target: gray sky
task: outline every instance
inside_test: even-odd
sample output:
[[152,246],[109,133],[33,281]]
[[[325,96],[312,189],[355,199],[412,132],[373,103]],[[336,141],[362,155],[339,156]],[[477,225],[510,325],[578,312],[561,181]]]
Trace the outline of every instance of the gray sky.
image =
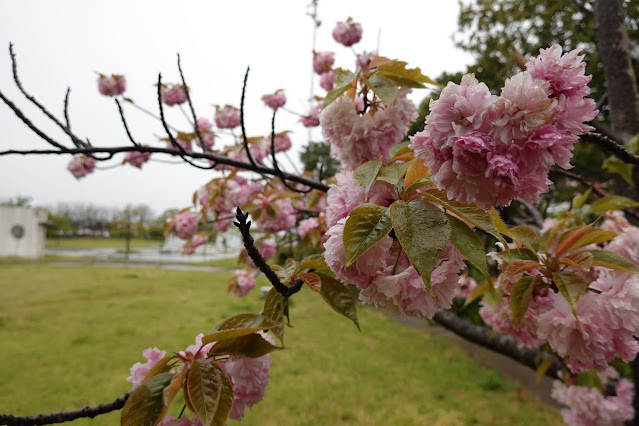
[[[259,98],[264,94],[284,88],[288,99],[287,108],[306,113],[311,74],[312,23],[307,0],[264,1],[260,0],[228,1],[122,1],[99,2],[75,0],[56,1],[44,0],[15,1],[3,0],[0,4],[0,87],[36,123],[62,143],[70,143],[66,137],[40,114],[19,94],[12,80],[8,45],[11,40],[18,55],[19,72],[24,87],[53,112],[61,116],[66,87],[71,86],[71,124],[76,135],[88,137],[95,146],[119,146],[128,144],[114,102],[98,93],[95,72],[125,74],[128,82],[127,96],[156,113],[155,85],[159,71],[166,82],[179,82],[175,56],[179,51],[198,114],[212,120],[215,104],[239,106],[243,76],[247,65],[251,67],[246,97],[246,119],[249,136],[267,134],[270,130],[270,114]],[[155,162],[145,164],[142,171],[127,165],[100,171],[78,181],[66,170],[70,156],[0,156],[0,201],[20,195],[32,197],[35,205],[52,205],[59,201],[91,203],[97,205],[121,207],[130,203],[146,203],[158,214],[167,208],[183,208],[190,204],[193,191],[213,177],[213,172],[193,169],[185,165],[171,165]],[[316,50],[336,52],[336,66],[354,69],[354,56],[350,50],[334,42],[330,34],[335,24],[351,16],[363,25],[363,41],[354,46],[358,52],[375,50],[379,41],[381,55],[404,60],[433,78],[443,71],[459,71],[472,59],[454,47],[451,38],[456,28],[458,10],[457,1],[411,0],[320,0],[318,12],[322,25],[318,28]],[[47,149],[48,145],[25,127],[4,103],[0,103],[0,149]],[[134,136],[143,143],[156,143],[156,135],[164,136],[160,123],[128,106],[125,112]],[[277,131],[291,130],[295,150],[307,141],[308,133],[291,114],[278,113]],[[169,122],[177,127],[190,131],[180,110],[169,110]],[[428,94],[422,89],[411,97],[417,102]],[[217,138],[216,147],[230,143],[230,139]],[[122,163],[122,154],[108,164]],[[316,94],[323,94],[315,78]],[[164,161],[172,158],[155,155]]]

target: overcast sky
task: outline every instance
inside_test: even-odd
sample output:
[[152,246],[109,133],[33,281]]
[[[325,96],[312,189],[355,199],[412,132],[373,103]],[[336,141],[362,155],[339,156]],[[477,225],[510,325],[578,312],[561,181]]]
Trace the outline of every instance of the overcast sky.
[[[290,109],[305,113],[310,90],[313,25],[308,0],[180,1],[122,1],[97,2],[82,0],[5,1],[0,5],[0,90],[16,102],[32,120],[62,143],[71,143],[19,94],[12,80],[8,45],[11,40],[17,53],[19,73],[24,87],[53,112],[61,115],[66,87],[71,86],[70,116],[73,131],[81,137],[88,137],[95,146],[120,146],[129,144],[112,99],[98,95],[95,72],[125,74],[128,82],[127,97],[157,113],[154,84],[160,71],[165,82],[178,82],[176,55],[179,51],[198,114],[213,120],[214,104],[239,106],[243,76],[247,66],[251,66],[246,99],[246,117],[249,136],[270,133],[270,114],[259,98],[264,94],[285,88]],[[53,205],[58,201],[91,203],[97,205],[122,207],[128,204],[146,203],[158,214],[168,208],[183,208],[190,204],[193,191],[213,177],[213,172],[155,162],[144,164],[142,172],[128,165],[98,171],[78,182],[66,169],[70,156],[12,156],[0,156],[0,201],[20,195],[31,197],[35,205]],[[458,6],[456,1],[422,0],[418,2],[407,0],[319,0],[318,13],[321,23],[317,33],[316,51],[335,51],[337,66],[354,69],[354,56],[350,50],[334,42],[330,34],[335,24],[351,16],[363,25],[364,35],[356,50],[374,51],[378,45],[383,56],[405,60],[433,78],[443,71],[461,71],[471,60],[470,56],[455,48],[450,36],[456,31]],[[0,149],[47,149],[48,145],[29,130],[4,103],[0,103]],[[127,105],[126,113],[134,137],[146,144],[158,143],[156,135],[164,136],[158,122]],[[278,116],[277,131],[292,130],[295,150],[308,140],[308,134],[295,116],[281,112]],[[178,109],[169,111],[170,123],[189,132],[188,124]],[[411,97],[417,102],[428,94],[419,90]],[[218,138],[216,146],[230,143],[230,139]],[[315,78],[316,94],[324,94]],[[121,163],[122,155],[108,164]],[[156,156],[169,162],[170,157]]]

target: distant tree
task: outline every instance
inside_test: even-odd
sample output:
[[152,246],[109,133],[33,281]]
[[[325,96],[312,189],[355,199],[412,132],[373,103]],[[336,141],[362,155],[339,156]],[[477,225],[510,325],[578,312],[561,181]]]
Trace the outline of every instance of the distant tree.
[[338,160],[330,155],[330,148],[325,142],[310,142],[300,154],[300,159],[304,165],[304,171],[313,173],[314,178],[319,179],[325,179],[334,175],[341,166]]
[[33,198],[20,195],[18,195],[14,198],[11,198],[6,200],[0,201],[0,206],[9,206],[26,207],[30,207],[31,205],[32,199]]

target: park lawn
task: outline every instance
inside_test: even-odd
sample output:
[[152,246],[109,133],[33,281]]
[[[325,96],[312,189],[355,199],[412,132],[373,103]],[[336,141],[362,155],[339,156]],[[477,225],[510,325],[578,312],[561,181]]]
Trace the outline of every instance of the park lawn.
[[245,266],[238,263],[238,256],[234,256],[226,258],[217,259],[201,262],[195,262],[191,263],[192,265],[217,267],[229,269],[241,269]]
[[[47,238],[45,242],[45,248],[64,249],[78,249],[101,248],[115,248],[124,250],[126,246],[126,240],[121,238]],[[145,239],[139,238],[133,238],[130,242],[130,247],[131,249],[152,247],[162,245],[164,240]]]
[[[239,313],[260,311],[262,302],[256,290],[241,300],[226,295],[225,288],[229,274],[157,270],[0,264],[0,340],[2,347],[0,354],[0,411],[21,415],[69,410],[112,400],[131,389],[125,379],[132,364],[143,360],[141,351],[149,346],[176,352],[193,343],[195,334],[208,332],[219,321]],[[497,373],[471,361],[462,350],[450,343],[422,332],[407,328],[371,309],[358,309],[362,331],[358,332],[352,322],[338,315],[314,292],[306,289],[292,297],[291,318],[294,328],[287,328],[285,339],[286,349],[272,354],[273,366],[265,400],[246,413],[244,424],[302,425],[333,424],[429,424],[452,425],[483,424],[560,424],[559,412]],[[74,425],[118,425],[119,411],[90,420],[77,420]]]

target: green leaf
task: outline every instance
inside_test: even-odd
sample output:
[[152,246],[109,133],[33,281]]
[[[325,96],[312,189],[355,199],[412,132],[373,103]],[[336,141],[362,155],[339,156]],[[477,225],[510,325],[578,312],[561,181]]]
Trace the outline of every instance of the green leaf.
[[325,108],[329,105],[345,92],[351,88],[353,82],[356,78],[356,74],[342,69],[337,69],[333,71],[336,73],[337,77],[334,89],[328,92],[324,99],[323,108]]
[[380,168],[377,179],[385,181],[393,185],[397,185],[401,179],[402,179],[411,163],[412,162],[405,162],[407,163],[396,164]]
[[517,226],[509,230],[510,236],[528,248],[536,252],[539,251],[539,238],[537,234],[531,227],[527,226]]
[[353,321],[357,328],[361,331],[358,322],[356,309],[357,301],[355,298],[345,285],[335,278],[322,274],[318,274],[322,282],[320,294],[329,305],[333,309],[340,314]]
[[397,200],[390,207],[390,216],[395,233],[405,253],[420,274],[428,291],[434,296],[431,286],[430,276],[450,238],[451,227],[444,213],[438,208],[423,200],[416,200],[409,202]]
[[634,165],[626,163],[614,156],[611,156],[602,163],[602,169],[607,171],[610,173],[617,173],[622,176],[623,179],[634,188],[635,186],[633,177],[633,173]]
[[492,280],[490,281],[484,281],[476,286],[465,299],[463,307],[465,307],[470,304],[480,296],[487,292],[491,292],[494,288],[492,284]]
[[365,201],[369,200],[368,199],[368,194],[370,189],[372,185],[375,181],[382,164],[381,161],[371,161],[364,163],[355,169],[354,174],[355,179],[365,188]]
[[576,194],[572,201],[572,210],[576,210],[583,206],[583,205],[586,201],[592,190],[592,188],[590,188],[583,194]]
[[255,358],[265,355],[273,351],[284,349],[281,347],[276,346],[265,340],[258,332],[233,339],[224,340],[216,343],[209,352],[208,356],[210,357],[216,355],[228,355]]
[[[445,191],[436,189],[423,192],[423,195],[452,212],[459,218],[479,228],[498,239],[505,245],[507,244],[497,227],[493,220],[491,214],[476,206],[474,202],[471,204],[466,204],[453,200],[448,199]],[[507,231],[505,224],[502,226]],[[498,220],[503,224],[501,219]]]
[[202,422],[204,426],[219,425],[221,426],[225,424],[232,406],[234,397],[233,389],[231,384],[225,373],[215,366],[208,360],[204,358],[200,358],[192,361],[187,381],[186,387],[188,394],[188,398],[196,416]]
[[276,274],[280,280],[284,283],[288,283],[293,276],[297,272],[298,268],[298,264],[294,259],[288,258],[285,263],[284,267],[277,265],[272,265],[271,268]]
[[539,261],[536,253],[528,249],[522,248],[517,249],[512,249],[509,251],[499,252],[497,255],[501,258],[508,261],[521,260]]
[[622,196],[616,195],[611,195],[595,200],[591,205],[591,213],[602,212],[612,210],[621,210],[629,208],[639,207],[639,203],[631,199]]
[[299,266],[299,270],[311,269],[330,270],[330,268],[326,263],[324,257],[320,254],[316,254],[305,257],[300,263]]
[[475,232],[462,221],[452,215],[447,215],[451,228],[450,238],[452,242],[463,255],[467,258],[469,262],[483,274],[489,281],[492,279],[488,271],[486,259],[486,254],[482,242]]
[[283,345],[284,329],[283,321],[286,309],[287,299],[277,291],[274,286],[267,294],[264,305],[263,315],[269,319],[282,324],[271,328],[270,329]]
[[163,389],[169,385],[174,375],[167,372],[158,374],[146,380],[133,391],[127,400],[121,412],[121,426],[151,426],[156,424],[163,416],[167,408],[164,404]]
[[605,250],[590,250],[589,252],[593,258],[593,265],[605,267],[607,268],[635,274],[639,274],[639,266],[626,258],[616,253]]
[[500,217],[498,212],[493,208],[492,207],[489,211],[489,215],[493,224],[498,231],[500,233],[504,235],[509,236],[509,230],[507,226],[504,221]]
[[401,142],[397,144],[390,148],[388,157],[392,159],[393,158],[401,151],[404,149],[408,149],[409,144],[410,146],[410,141],[404,141],[406,142]]
[[284,324],[280,322],[274,321],[260,314],[251,314],[245,313],[237,315],[226,320],[216,326],[211,333],[203,337],[202,342],[203,345],[216,341],[230,339],[273,328]]
[[612,231],[605,230],[601,229],[592,228],[584,235],[573,245],[571,249],[575,249],[586,246],[592,244],[596,244],[609,241],[616,237],[618,234]]
[[568,303],[578,323],[579,321],[577,314],[577,308],[578,300],[588,287],[589,283],[579,275],[571,271],[564,271],[557,273],[553,273],[553,281],[559,290],[559,291]]
[[555,362],[555,358],[551,356],[549,356],[540,364],[537,366],[535,380],[535,384],[539,384],[541,380],[545,375],[548,370],[553,364]]
[[343,240],[344,247],[346,254],[346,267],[349,267],[356,259],[378,243],[381,239],[389,233],[392,228],[390,218],[389,209],[375,204],[367,203],[353,209],[350,213],[344,225]]
[[534,288],[534,282],[536,281],[534,277],[528,275],[524,275],[514,284],[511,294],[511,307],[515,323],[518,329],[520,327],[520,323],[528,308],[532,296],[532,292]]
[[560,263],[585,270],[589,270],[593,263],[593,258],[592,254],[587,251],[583,251],[579,252],[576,252],[564,257],[559,258]]
[[376,74],[383,75],[396,80],[400,85],[415,88],[424,88],[424,84],[432,84],[437,86],[441,86],[422,73],[420,68],[414,68],[410,69],[405,67],[409,64],[397,60],[393,60],[378,66]]
[[376,73],[369,78],[361,77],[362,81],[375,93],[386,106],[390,105],[396,97],[398,92],[397,83],[391,79],[383,76],[378,73]]

